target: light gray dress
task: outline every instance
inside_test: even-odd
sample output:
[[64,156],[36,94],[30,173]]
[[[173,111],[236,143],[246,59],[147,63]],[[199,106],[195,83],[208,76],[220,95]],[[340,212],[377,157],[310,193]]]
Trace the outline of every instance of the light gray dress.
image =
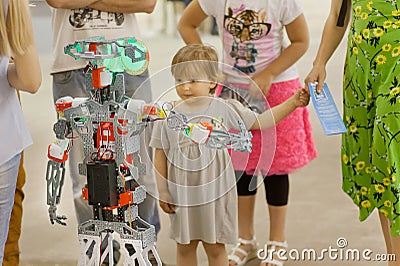
[[[155,122],[150,147],[165,149],[167,158],[168,180],[168,189],[176,206],[176,213],[170,215],[171,224],[170,237],[180,244],[189,244],[191,240],[199,240],[209,243],[216,243],[233,244],[237,241],[237,197],[234,171],[231,162],[231,158],[226,149],[211,149],[195,143],[184,135],[182,131],[170,129],[165,121]],[[257,115],[237,101],[232,99],[226,100],[214,97],[210,105],[194,113],[184,112],[190,123],[207,122],[214,127],[218,125],[213,124],[211,117],[218,118],[222,123],[222,127],[226,129],[238,129],[238,119],[242,120],[248,130],[256,120]],[[178,106],[173,109],[181,113]]]

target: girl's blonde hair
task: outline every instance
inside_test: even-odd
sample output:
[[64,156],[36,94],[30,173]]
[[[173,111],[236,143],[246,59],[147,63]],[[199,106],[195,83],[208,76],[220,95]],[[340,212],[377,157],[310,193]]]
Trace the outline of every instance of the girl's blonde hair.
[[210,81],[218,83],[219,77],[220,77],[218,67],[218,55],[216,51],[213,47],[205,45],[199,44],[191,44],[180,48],[175,55],[172,60],[171,67],[171,71],[172,75],[176,78],[181,77],[188,77],[192,78],[197,76],[200,78],[206,78]]
[[[7,56],[11,56],[14,54],[22,54],[33,44],[34,40],[31,22],[31,17],[29,7],[27,0],[8,0],[8,9],[5,11],[4,0],[0,0],[0,56],[6,55]],[[7,13],[7,16],[4,15]]]

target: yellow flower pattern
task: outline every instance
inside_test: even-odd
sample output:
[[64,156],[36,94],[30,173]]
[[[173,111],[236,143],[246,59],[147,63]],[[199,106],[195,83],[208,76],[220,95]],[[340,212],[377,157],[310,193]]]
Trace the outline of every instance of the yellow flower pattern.
[[369,2],[368,2],[366,6],[369,11],[372,11],[373,10],[371,5],[372,5],[373,2],[371,1]]
[[355,125],[350,125],[350,127],[349,128],[352,133],[358,132],[357,131],[357,126]]
[[358,162],[356,164],[356,168],[357,170],[361,170],[364,169],[365,165],[365,162],[363,161]]
[[390,186],[391,184],[391,179],[389,178],[384,178],[383,180],[383,184],[386,186]]
[[370,208],[371,206],[371,202],[369,200],[365,200],[361,202],[361,206],[365,208]]
[[348,164],[349,160],[347,155],[345,153],[342,157],[344,164]]
[[392,57],[398,57],[400,53],[400,46],[396,46],[398,47],[393,48],[392,53]]
[[384,34],[384,30],[382,28],[378,27],[373,30],[375,36],[378,37],[382,37]]
[[376,63],[379,65],[381,65],[385,63],[387,59],[384,55],[378,55],[376,58]]
[[361,193],[362,195],[366,195],[368,193],[368,189],[366,187],[362,187],[361,189]]
[[364,20],[368,18],[368,13],[364,12],[361,13],[361,18]]
[[387,52],[389,52],[391,49],[392,45],[390,44],[386,44],[382,46],[382,51]]
[[383,27],[386,29],[391,28],[393,23],[391,20],[388,20],[383,23]]
[[370,35],[370,29],[364,29],[362,32],[362,36],[366,39],[368,39]]
[[396,87],[392,89],[391,88],[390,95],[390,96],[394,97],[392,96],[397,96],[400,92],[400,88],[398,87]]
[[392,205],[391,201],[387,200],[384,202],[384,206],[387,207],[391,207]]

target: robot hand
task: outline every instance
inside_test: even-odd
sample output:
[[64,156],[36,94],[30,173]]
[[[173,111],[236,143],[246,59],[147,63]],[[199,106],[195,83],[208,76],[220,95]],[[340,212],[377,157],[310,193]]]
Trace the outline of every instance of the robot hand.
[[59,216],[56,212],[57,208],[56,206],[50,206],[48,210],[49,214],[50,221],[53,225],[55,222],[61,225],[66,225],[66,223],[62,221],[67,219],[68,218],[64,215]]
[[67,224],[61,221],[66,219],[65,215],[59,216],[56,213],[57,208],[56,205],[60,203],[61,193],[64,181],[65,171],[64,163],[54,162],[56,161],[49,160],[47,169],[46,173],[47,187],[47,204],[49,205],[49,209],[48,209],[50,221],[54,225],[54,221],[61,225],[65,225]]

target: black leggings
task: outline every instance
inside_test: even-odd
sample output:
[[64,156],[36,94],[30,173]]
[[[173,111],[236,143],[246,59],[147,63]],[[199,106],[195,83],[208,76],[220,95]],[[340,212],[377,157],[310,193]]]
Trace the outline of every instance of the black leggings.
[[[268,205],[277,206],[283,206],[287,205],[288,201],[289,189],[289,181],[287,173],[286,175],[272,175],[264,177],[264,185],[266,193],[266,198]],[[257,191],[257,178],[247,174],[241,171],[235,171],[236,178],[237,182],[237,192],[239,196],[246,196],[255,195]]]

